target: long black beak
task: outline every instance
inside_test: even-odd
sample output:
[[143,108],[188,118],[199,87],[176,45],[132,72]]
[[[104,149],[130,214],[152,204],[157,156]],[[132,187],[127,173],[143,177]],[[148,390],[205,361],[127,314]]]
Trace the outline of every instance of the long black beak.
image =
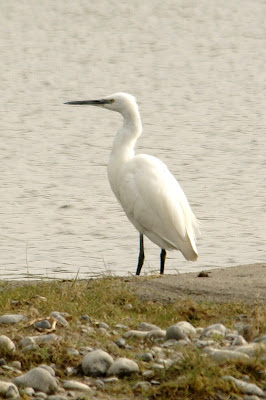
[[106,99],[102,99],[100,100],[91,100],[77,101],[73,101],[64,103],[64,104],[73,105],[89,105],[100,106],[105,104],[109,104],[111,101]]

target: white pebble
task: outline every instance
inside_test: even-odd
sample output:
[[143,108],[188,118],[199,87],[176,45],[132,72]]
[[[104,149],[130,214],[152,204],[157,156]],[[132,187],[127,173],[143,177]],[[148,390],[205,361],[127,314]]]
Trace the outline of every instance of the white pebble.
[[148,332],[146,331],[131,330],[127,332],[123,335],[126,338],[132,337],[141,338],[145,338],[147,336]]
[[0,338],[0,353],[12,354],[15,352],[16,348],[14,342],[8,337],[4,335],[1,335]]
[[222,379],[226,381],[233,381],[237,388],[242,392],[248,394],[255,395],[259,396],[264,397],[264,393],[262,389],[257,386],[256,384],[248,383],[244,381],[237,379],[231,376],[224,376]]

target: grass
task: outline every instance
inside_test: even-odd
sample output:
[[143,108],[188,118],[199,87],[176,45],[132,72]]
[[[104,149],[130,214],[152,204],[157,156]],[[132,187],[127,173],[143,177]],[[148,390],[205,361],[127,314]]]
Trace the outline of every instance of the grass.
[[[68,356],[66,348],[71,347],[79,348],[85,346],[104,349],[114,357],[127,357],[133,359],[154,344],[136,339],[126,340],[133,347],[129,349],[120,349],[112,342],[122,335],[122,331],[118,333],[112,331],[119,322],[135,330],[139,323],[144,321],[155,324],[164,329],[181,320],[186,320],[196,327],[204,327],[214,323],[221,323],[232,329],[237,321],[244,320],[248,327],[244,334],[249,341],[265,331],[266,316],[264,307],[259,304],[252,305],[231,303],[227,304],[197,303],[189,298],[173,303],[145,302],[128,289],[127,283],[121,278],[106,277],[101,279],[94,279],[87,281],[42,281],[37,284],[28,283],[17,287],[6,282],[0,282],[0,314],[11,313],[22,313],[27,315],[31,321],[14,326],[1,326],[1,334],[5,334],[17,343],[20,338],[37,334],[31,322],[37,319],[48,318],[51,311],[60,311],[68,314],[69,328],[56,326],[56,334],[62,337],[61,341],[52,345],[41,346],[36,352],[25,352],[18,350],[14,359],[21,361],[23,372],[42,363],[56,364],[57,374],[60,378],[66,378],[64,374],[66,366],[79,367],[82,356]],[[184,357],[168,369],[156,371],[153,378],[158,384],[143,388],[133,389],[136,382],[144,379],[141,375],[122,379],[118,383],[108,385],[101,393],[102,398],[108,398],[106,393],[116,399],[165,399],[196,400],[219,399],[221,393],[229,399],[231,395],[237,396],[237,391],[233,384],[222,380],[222,375],[232,375],[240,379],[244,374],[250,376],[251,382],[261,384],[263,377],[261,373],[263,367],[257,358],[242,362],[217,365],[192,346],[181,348]],[[86,314],[91,318],[93,327],[97,327],[97,321],[108,323],[111,328],[110,337],[96,331],[91,336],[81,332],[80,325],[80,317]],[[148,368],[145,363],[137,359],[141,372]],[[6,361],[11,361],[12,357],[8,356]]]

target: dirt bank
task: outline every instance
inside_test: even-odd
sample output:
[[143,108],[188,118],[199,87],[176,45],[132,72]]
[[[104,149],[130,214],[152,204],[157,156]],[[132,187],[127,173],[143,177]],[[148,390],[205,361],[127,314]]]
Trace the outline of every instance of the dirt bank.
[[147,300],[172,301],[188,296],[197,301],[208,301],[220,303],[225,302],[244,302],[253,303],[257,301],[266,303],[266,263],[243,265],[234,267],[209,270],[206,277],[198,277],[199,273],[191,273],[183,274],[146,277],[137,277],[129,281],[128,285],[135,290],[143,298]]

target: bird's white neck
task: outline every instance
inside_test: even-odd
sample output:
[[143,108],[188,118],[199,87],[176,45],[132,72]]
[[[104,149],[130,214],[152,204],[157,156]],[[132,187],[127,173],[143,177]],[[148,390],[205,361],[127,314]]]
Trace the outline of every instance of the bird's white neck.
[[132,108],[121,113],[124,119],[122,127],[118,131],[114,139],[111,153],[108,165],[108,175],[111,186],[115,194],[116,194],[117,181],[119,180],[119,172],[126,162],[130,160],[135,154],[134,149],[137,139],[141,135],[142,131],[142,126],[140,117],[138,109],[136,104],[136,107]]

